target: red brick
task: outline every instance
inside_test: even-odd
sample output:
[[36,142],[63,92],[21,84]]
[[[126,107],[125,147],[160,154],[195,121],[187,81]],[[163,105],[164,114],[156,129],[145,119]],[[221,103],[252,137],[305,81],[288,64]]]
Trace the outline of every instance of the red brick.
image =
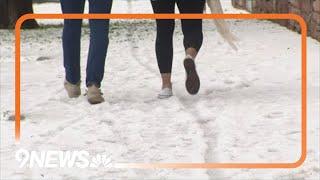
[[246,0],[239,0],[238,2],[239,6],[244,7],[242,8],[246,8]]
[[232,0],[232,4],[235,8],[239,8],[240,7],[238,1],[239,0]]
[[231,0],[233,8],[234,7],[238,6],[237,5],[237,1],[235,0]]
[[301,0],[289,0],[289,2],[290,6],[294,6],[296,8],[300,8],[301,6]]
[[311,20],[319,24],[320,24],[320,13],[314,12],[313,14],[312,12],[312,16]]
[[276,1],[276,12],[279,13],[288,13],[289,11],[289,5],[288,0],[279,0],[281,1]]
[[232,0],[232,4],[234,7],[242,9],[246,9],[246,5],[245,7],[246,3],[245,5],[246,1],[247,0]]
[[301,6],[301,10],[305,13],[311,13],[313,9],[313,1],[315,0],[303,0],[303,3],[302,1],[300,8]]
[[302,13],[300,9],[294,6],[289,6],[288,10],[290,14],[291,13],[292,13],[296,14],[301,15]]
[[313,10],[320,13],[320,0],[315,0],[313,3]]
[[255,4],[254,10],[255,8],[257,12],[266,13],[271,13],[275,12],[276,8],[276,0],[257,0]]
[[263,1],[261,0],[254,0],[252,3],[252,12],[256,13],[260,13],[263,12],[263,7],[262,9],[263,5]]
[[[294,20],[289,20],[288,25],[289,28],[296,31],[300,32],[300,27],[298,23]],[[301,10],[293,6],[289,6],[289,12],[295,14],[302,16]]]
[[310,30],[309,32],[311,33],[309,33],[311,36],[319,41],[320,41],[320,24],[314,21],[311,21],[309,29]]

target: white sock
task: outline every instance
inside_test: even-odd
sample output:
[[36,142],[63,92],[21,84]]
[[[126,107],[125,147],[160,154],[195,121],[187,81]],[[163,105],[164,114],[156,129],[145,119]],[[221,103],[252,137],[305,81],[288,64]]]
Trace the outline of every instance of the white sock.
[[187,54],[186,53],[185,59],[190,59],[194,60],[194,59],[191,55]]

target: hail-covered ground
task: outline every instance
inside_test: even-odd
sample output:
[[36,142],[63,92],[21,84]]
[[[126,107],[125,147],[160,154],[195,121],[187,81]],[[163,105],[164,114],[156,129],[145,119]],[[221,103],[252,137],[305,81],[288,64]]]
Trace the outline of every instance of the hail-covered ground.
[[[21,38],[21,101],[22,115],[20,143],[15,143],[14,136],[14,32],[10,30],[0,30],[0,59],[1,148],[1,179],[139,179],[273,179],[319,179],[319,42],[308,37],[308,144],[307,159],[301,167],[294,169],[219,169],[212,170],[160,169],[94,168],[19,168],[14,153],[21,148],[37,152],[50,150],[73,151],[85,150],[92,154],[107,152],[114,163],[191,163],[224,163],[228,162],[287,163],[298,161],[301,154],[301,54],[300,35],[269,21],[247,20],[237,20],[229,21],[233,32],[239,37],[239,51],[233,51],[218,34],[212,22],[207,19],[204,23],[204,44],[196,61],[202,84],[199,94],[195,96],[188,95],[184,87],[185,73],[182,65],[184,54],[180,24],[178,20],[174,40],[173,86],[174,96],[167,100],[160,100],[156,98],[161,86],[154,49],[155,33],[155,24],[153,20],[111,20],[110,43],[102,89],[106,102],[102,104],[93,106],[89,105],[85,96],[75,99],[68,99],[63,87],[64,75],[61,40],[62,20],[41,20],[41,29],[23,30]],[[115,1],[113,13],[152,13],[149,1],[134,1],[129,4],[125,1]],[[85,25],[83,29],[81,58],[82,66],[82,80],[84,81],[89,38],[89,28]],[[35,13],[60,13],[59,4],[45,4],[35,5]],[[239,11],[232,8],[229,2],[223,1],[225,13],[235,13]],[[82,83],[82,92],[85,93],[85,87]]]

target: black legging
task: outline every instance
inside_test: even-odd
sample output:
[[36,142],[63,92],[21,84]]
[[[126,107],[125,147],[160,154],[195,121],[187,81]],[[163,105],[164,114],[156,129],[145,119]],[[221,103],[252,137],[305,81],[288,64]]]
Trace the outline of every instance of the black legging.
[[[156,51],[158,65],[161,73],[171,73],[172,68],[173,54],[173,34],[175,25],[175,21],[172,19],[166,19],[164,20],[156,20],[157,26]],[[203,13],[204,8],[205,4],[205,0],[151,0],[152,5],[154,13],[174,13],[175,9],[175,3],[177,3],[180,13]],[[182,24],[182,29],[184,37],[184,49],[192,48],[196,49],[198,52],[201,47],[203,42],[202,23],[202,19],[197,20],[181,20]]]

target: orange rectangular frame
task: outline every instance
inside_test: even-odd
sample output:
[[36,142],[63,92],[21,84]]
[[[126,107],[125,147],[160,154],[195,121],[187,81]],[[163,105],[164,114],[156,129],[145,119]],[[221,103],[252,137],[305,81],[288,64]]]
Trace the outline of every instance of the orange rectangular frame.
[[307,155],[307,24],[301,16],[294,14],[26,14],[19,18],[15,27],[15,39],[16,37],[15,46],[15,136],[16,142],[20,142],[20,122],[21,118],[20,99],[20,47],[20,41],[21,27],[23,22],[30,19],[288,19],[297,21],[300,25],[301,29],[302,57],[302,64],[301,69],[302,73],[301,94],[302,92],[301,101],[302,106],[301,113],[301,156],[297,161],[290,163],[118,163],[114,164],[114,167],[123,168],[186,168],[190,169],[201,168],[207,169],[220,168],[252,168],[256,169],[263,168],[297,168],[303,164]]

